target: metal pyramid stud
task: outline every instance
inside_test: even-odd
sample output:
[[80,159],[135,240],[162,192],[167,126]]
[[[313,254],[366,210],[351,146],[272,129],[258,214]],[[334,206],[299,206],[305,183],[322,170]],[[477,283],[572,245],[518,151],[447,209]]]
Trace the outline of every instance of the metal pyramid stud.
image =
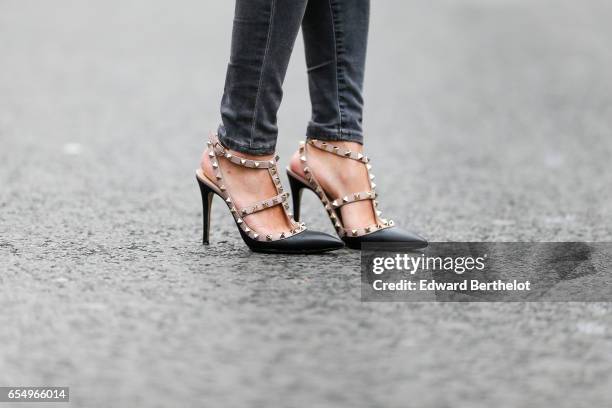
[[253,239],[257,239],[259,236],[259,234],[255,233],[253,233]]
[[231,207],[230,210],[234,215],[237,211],[236,207]]
[[247,164],[246,163],[246,160],[244,159],[240,159],[240,163],[243,165]]
[[310,169],[308,167],[304,167],[304,169],[303,169],[305,174],[306,174],[310,173]]
[[305,156],[301,156],[300,159],[300,161],[304,162],[308,161],[307,160]]
[[213,157],[215,156],[214,152],[211,150],[210,152],[209,150],[208,156],[212,158]]
[[351,151],[349,150],[345,152],[344,155],[344,156],[349,157],[351,156]]
[[351,230],[352,235],[355,236],[356,236],[358,231],[356,229],[352,229],[354,230]]
[[330,217],[330,219],[334,220],[336,219],[336,215],[333,213],[331,213],[329,217]]
[[239,224],[239,225],[243,223],[243,220],[240,218],[237,219],[237,224]]
[[275,162],[274,160],[270,160],[269,163],[271,166],[274,166]]
[[274,160],[277,161],[281,158],[280,157],[279,155],[275,155]]
[[232,157],[233,156],[229,153],[226,153],[225,156],[227,159],[231,159]]
[[281,240],[283,238],[285,238],[285,234],[283,231],[280,235]]
[[266,235],[266,239],[269,241],[272,241],[272,236],[270,235]]
[[232,202],[231,198],[229,197],[227,198],[225,199],[227,200],[225,200],[228,204]]
[[357,155],[357,159],[361,160],[364,156],[362,155],[364,154],[358,153]]
[[376,210],[376,215],[379,216],[382,214],[382,211],[378,210]]
[[366,233],[370,233],[372,229],[371,227],[366,227],[365,230]]
[[221,191],[226,191],[226,187],[223,185],[222,185],[219,187]]
[[213,168],[216,169],[219,167],[217,162],[213,162],[212,165]]
[[375,183],[371,183],[371,187],[372,189],[376,188],[376,184]]
[[342,200],[344,203],[348,203],[349,200],[347,196],[346,196],[345,197],[344,196]]
[[243,216],[247,215],[248,211],[245,209],[244,208],[241,212]]
[[361,199],[360,198],[360,194],[359,193],[355,193],[354,195],[354,199],[357,200]]
[[260,165],[260,163],[258,161],[254,161],[253,163],[255,167],[259,167]]
[[366,167],[369,171],[370,170],[372,169],[372,166],[369,164],[367,164]]
[[244,228],[245,232],[249,233],[250,231],[251,233],[251,230],[248,226],[247,227],[245,223],[245,230]]
[[370,180],[374,180],[375,179],[375,175],[374,174],[370,174]]
[[218,173],[216,176],[217,181],[218,180],[222,180],[223,176],[222,178],[221,174]]

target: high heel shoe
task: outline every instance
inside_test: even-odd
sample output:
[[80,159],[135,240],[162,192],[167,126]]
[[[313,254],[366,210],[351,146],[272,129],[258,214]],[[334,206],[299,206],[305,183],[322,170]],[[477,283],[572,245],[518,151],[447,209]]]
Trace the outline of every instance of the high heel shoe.
[[[214,195],[221,197],[229,208],[243,240],[251,250],[257,252],[299,254],[317,253],[335,250],[344,247],[343,242],[330,235],[319,232],[307,230],[304,224],[296,222],[287,212],[289,205],[287,201],[289,193],[283,191],[277,168],[278,156],[271,160],[250,160],[228,152],[219,142],[216,134],[211,134],[208,144],[210,161],[215,175],[215,181],[208,178],[200,168],[195,172],[202,196],[203,214],[203,245],[209,245],[210,217],[211,206]],[[274,197],[240,208],[236,206],[226,186],[223,174],[219,165],[219,158],[223,158],[237,165],[257,170],[267,171],[271,177],[278,194]],[[265,233],[256,231],[248,225],[246,218],[251,214],[281,205],[283,212],[291,226],[290,230],[278,233]]]
[[[350,249],[361,249],[361,244],[367,242],[383,243],[388,242],[401,243],[412,249],[425,248],[428,244],[427,240],[415,233],[407,231],[395,226],[394,221],[380,218],[381,213],[377,208],[377,195],[375,190],[374,177],[370,172],[371,166],[367,157],[360,153],[353,152],[323,141],[310,139],[308,145],[332,154],[348,159],[356,160],[366,166],[369,178],[370,191],[352,193],[341,198],[331,198],[320,185],[312,171],[308,166],[308,156],[305,142],[301,142],[299,148],[300,160],[305,178],[287,168],[287,173],[293,198],[294,218],[299,221],[300,215],[301,194],[304,189],[310,190],[317,194],[325,208],[331,221],[339,236]],[[372,200],[375,213],[376,224],[357,229],[345,228],[341,216],[340,209],[343,205],[364,200]]]

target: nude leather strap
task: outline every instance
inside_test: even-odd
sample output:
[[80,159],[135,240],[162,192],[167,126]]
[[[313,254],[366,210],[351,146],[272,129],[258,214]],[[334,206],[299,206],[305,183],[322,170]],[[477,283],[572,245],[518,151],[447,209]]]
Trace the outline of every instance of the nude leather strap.
[[242,208],[238,211],[241,216],[245,216],[259,212],[273,207],[279,205],[284,204],[289,196],[289,194],[285,192],[278,195],[269,199],[263,200],[248,206]]
[[[357,237],[366,235],[384,229],[389,228],[394,226],[394,221],[380,218],[381,212],[378,208],[377,195],[375,191],[376,185],[373,181],[375,177],[371,172],[371,166],[367,157],[360,153],[347,150],[328,142],[313,139],[309,139],[307,144],[316,148],[341,157],[358,161],[365,165],[368,173],[370,186],[371,190],[363,192],[352,193],[340,198],[332,200],[323,189],[308,165],[308,155],[306,147],[306,142],[300,142],[299,148],[300,160],[305,177],[310,186],[320,198],[338,234],[342,237]],[[371,200],[373,204],[376,224],[361,228],[351,229],[345,227],[342,222],[339,210],[343,206],[355,202],[366,200]]]
[[[305,225],[294,220],[292,216],[288,213],[289,205],[287,201],[289,194],[283,191],[277,167],[278,155],[271,160],[255,160],[247,159],[236,154],[229,153],[225,147],[219,142],[218,137],[215,133],[210,133],[208,145],[209,150],[208,154],[215,177],[214,184],[218,187],[236,222],[239,226],[250,238],[261,241],[272,241],[289,238],[306,230]],[[218,161],[223,158],[237,165],[254,169],[265,169],[269,173],[278,195],[241,208],[237,207],[226,185],[222,171]],[[292,229],[278,233],[266,234],[256,231],[248,225],[248,221],[244,217],[257,212],[265,210],[278,205],[282,205],[283,211]]]
[[354,193],[343,197],[342,198],[338,198],[332,201],[332,206],[335,208],[339,208],[347,204],[360,201],[367,200],[372,200],[376,198],[376,193],[374,190],[370,190],[370,191]]
[[312,139],[307,142],[311,145],[317,148],[337,155],[344,158],[347,158],[362,162],[363,163],[369,163],[369,158],[361,153],[357,152],[353,152],[349,150],[333,145],[328,142]]

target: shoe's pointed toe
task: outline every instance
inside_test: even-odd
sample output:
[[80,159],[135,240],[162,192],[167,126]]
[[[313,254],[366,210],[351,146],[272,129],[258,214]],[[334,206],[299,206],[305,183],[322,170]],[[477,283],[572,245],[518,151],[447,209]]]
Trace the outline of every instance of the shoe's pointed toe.
[[345,237],[344,241],[349,248],[356,249],[361,249],[361,243],[399,243],[410,249],[420,249],[428,246],[428,241],[423,237],[413,232],[397,227],[392,228],[383,229],[360,237]]
[[321,248],[327,250],[336,250],[344,248],[345,244],[340,239],[336,237],[322,232],[316,231],[311,231],[307,230],[306,233],[308,233],[304,239],[312,242],[313,247]]
[[282,241],[278,241],[279,244],[284,244],[289,249],[292,247],[299,248],[301,253],[318,253],[331,251],[340,249],[345,246],[341,240],[328,234],[322,232],[310,230],[306,230],[301,233]]

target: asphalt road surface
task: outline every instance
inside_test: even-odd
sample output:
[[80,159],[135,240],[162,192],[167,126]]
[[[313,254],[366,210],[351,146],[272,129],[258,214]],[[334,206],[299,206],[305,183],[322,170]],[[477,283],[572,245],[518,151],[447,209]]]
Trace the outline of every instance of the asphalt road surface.
[[[0,386],[71,386],[71,406],[86,407],[531,407],[609,407],[612,403],[612,305],[604,303],[495,303],[461,304],[359,302],[359,253],[345,250],[324,256],[263,256],[246,251],[221,201],[214,203],[213,246],[200,246],[201,208],[193,174],[209,128],[215,128],[229,50],[233,3],[186,0],[57,1],[0,0]],[[410,0],[373,1],[366,93],[366,149],[374,161],[384,213],[435,241],[612,241],[612,4],[606,0]],[[280,122],[279,154],[286,161],[304,133],[309,113],[302,43],[299,38],[287,78]],[[311,228],[332,231],[323,211],[313,195],[307,195],[304,218]]]

